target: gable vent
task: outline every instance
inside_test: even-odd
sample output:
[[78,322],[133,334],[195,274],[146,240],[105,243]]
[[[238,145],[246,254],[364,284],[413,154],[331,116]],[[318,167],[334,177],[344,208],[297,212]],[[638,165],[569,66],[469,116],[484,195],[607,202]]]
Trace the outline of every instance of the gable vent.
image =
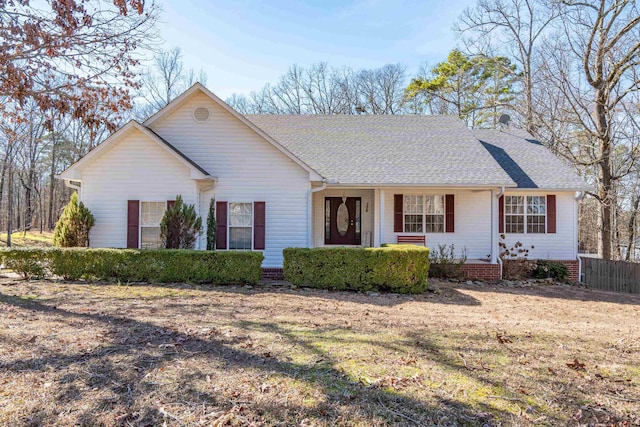
[[205,107],[198,107],[194,110],[193,114],[194,120],[198,122],[206,122],[209,118],[210,114],[208,109]]

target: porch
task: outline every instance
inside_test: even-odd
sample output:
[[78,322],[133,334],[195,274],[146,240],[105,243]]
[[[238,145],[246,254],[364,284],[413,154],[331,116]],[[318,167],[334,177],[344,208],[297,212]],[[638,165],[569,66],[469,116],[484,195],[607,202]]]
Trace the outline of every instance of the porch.
[[467,258],[463,270],[466,277],[491,280],[500,279],[500,266],[497,262],[498,251],[497,190],[489,189],[465,189],[410,187],[354,187],[348,188],[328,187],[312,192],[312,221],[310,247],[352,246],[367,247],[378,247],[386,243],[396,243],[403,240],[424,241],[426,247],[437,250],[440,245],[453,246],[455,258]]

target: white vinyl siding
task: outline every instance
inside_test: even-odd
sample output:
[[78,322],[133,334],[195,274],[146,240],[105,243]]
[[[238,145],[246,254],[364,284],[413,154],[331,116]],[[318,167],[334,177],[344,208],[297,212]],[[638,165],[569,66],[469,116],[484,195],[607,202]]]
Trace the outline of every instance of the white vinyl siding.
[[190,170],[166,150],[141,132],[134,129],[123,137],[107,150],[88,162],[82,169],[82,200],[95,216],[95,224],[90,233],[90,246],[95,247],[109,247],[124,248],[127,244],[127,200],[154,201],[174,200],[179,193],[186,203],[193,204],[196,200],[196,192],[195,181],[190,178]]
[[491,192],[487,190],[466,190],[417,188],[397,188],[383,189],[384,207],[384,215],[383,232],[381,243],[397,243],[397,236],[410,233],[394,233],[394,194],[413,195],[422,195],[441,196],[443,201],[446,194],[453,194],[455,207],[455,233],[436,232],[432,233],[418,233],[426,235],[426,247],[437,248],[439,244],[453,244],[455,248],[455,255],[459,257],[464,249],[468,258],[488,260],[491,253]]
[[[264,267],[282,267],[282,250],[287,247],[306,247],[308,243],[308,201],[310,185],[308,172],[204,94],[196,93],[173,111],[151,125],[152,129],[219,180],[214,188],[200,193],[199,208],[205,224],[210,199],[214,197],[217,201],[238,202],[266,201]],[[205,123],[196,123],[193,118],[193,109],[202,106],[208,107],[210,114]],[[206,242],[205,237],[200,237],[197,248],[204,249]]]
[[[509,248],[519,241],[527,248],[533,247],[529,252],[529,258],[534,259],[569,260],[575,260],[577,255],[577,241],[576,218],[574,192],[553,192],[556,196],[556,233],[536,233],[514,234],[505,233],[505,242]],[[540,196],[540,193],[522,192],[508,191],[505,196],[513,195],[524,196]]]

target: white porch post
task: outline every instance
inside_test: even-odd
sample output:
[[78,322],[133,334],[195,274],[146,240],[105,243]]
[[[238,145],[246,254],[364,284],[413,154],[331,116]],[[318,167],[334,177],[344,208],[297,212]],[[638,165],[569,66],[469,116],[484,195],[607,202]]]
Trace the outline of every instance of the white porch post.
[[376,246],[380,246],[384,241],[384,235],[385,229],[384,231],[385,217],[385,193],[383,189],[380,189],[379,196],[379,203],[380,207],[379,222],[378,224],[379,228],[379,240]]
[[310,186],[308,194],[307,209],[307,247],[310,248],[314,247],[313,242],[313,187],[310,182]]
[[497,192],[495,190],[491,190],[490,196],[491,198],[491,263],[493,264],[497,263],[497,257],[499,252],[498,241],[498,223],[499,219],[498,204]]
[[381,217],[380,214],[380,189],[375,187],[374,192],[374,205],[373,238],[373,247],[379,247],[381,243],[380,222]]

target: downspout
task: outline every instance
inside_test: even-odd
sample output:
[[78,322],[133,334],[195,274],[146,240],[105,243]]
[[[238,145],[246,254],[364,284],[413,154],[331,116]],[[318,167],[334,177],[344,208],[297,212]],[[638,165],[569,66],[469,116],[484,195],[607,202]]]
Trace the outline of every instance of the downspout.
[[[578,221],[578,203],[583,200],[586,195],[584,191],[579,191],[574,198],[576,202],[574,210],[575,219],[576,233],[577,235],[579,226]],[[577,238],[575,243],[576,247],[576,258],[578,262],[578,282],[581,283],[582,281],[582,263],[581,259],[579,255],[579,251]]]
[[326,179],[322,179],[322,185],[316,188],[311,187],[309,191],[308,198],[308,246],[309,248],[313,247],[313,194],[317,192],[322,191],[326,189],[327,183]]
[[[492,251],[497,250],[496,257],[496,261],[499,266],[500,273],[499,278],[502,279],[503,277],[503,264],[499,254],[499,248],[497,240],[499,236],[495,233],[492,233]],[[497,194],[496,194],[494,202],[499,199],[504,193],[506,187],[502,186]],[[498,227],[496,227],[496,231],[497,231],[499,235],[499,217],[498,220]],[[494,214],[494,209],[492,209],[492,217]],[[499,208],[498,213],[499,215]]]

